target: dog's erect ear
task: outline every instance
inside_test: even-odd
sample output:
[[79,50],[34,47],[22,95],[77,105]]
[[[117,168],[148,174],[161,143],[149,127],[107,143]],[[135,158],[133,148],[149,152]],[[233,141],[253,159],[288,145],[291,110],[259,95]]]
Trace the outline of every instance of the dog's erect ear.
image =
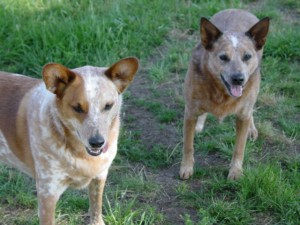
[[110,79],[111,79],[116,86],[118,90],[119,93],[121,93],[126,89],[133,79],[134,76],[138,69],[139,63],[137,58],[132,57],[130,58],[126,58],[119,61],[115,63],[109,68],[105,71],[105,75]]
[[203,17],[200,22],[200,28],[201,42],[205,49],[210,50],[212,49],[214,43],[222,34],[222,32],[213,24],[207,19]]
[[258,50],[262,49],[266,41],[266,37],[268,33],[269,27],[269,17],[265,17],[258,22],[251,28],[246,33],[247,36],[254,40],[257,51]]
[[54,63],[50,63],[45,65],[42,72],[44,81],[47,89],[51,92],[55,94],[58,98],[62,98],[64,93],[65,88],[74,80],[76,76],[75,73],[70,70],[64,66],[59,64]]

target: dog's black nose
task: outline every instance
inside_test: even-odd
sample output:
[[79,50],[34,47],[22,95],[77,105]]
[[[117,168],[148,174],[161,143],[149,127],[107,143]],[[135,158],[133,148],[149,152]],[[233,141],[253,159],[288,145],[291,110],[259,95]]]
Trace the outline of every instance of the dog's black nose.
[[244,74],[238,73],[237,74],[233,74],[231,77],[232,83],[234,85],[241,85],[243,84],[245,79],[243,75]]
[[98,148],[102,147],[105,142],[104,138],[101,136],[97,134],[98,135],[96,135],[92,137],[88,140],[91,147],[94,148]]

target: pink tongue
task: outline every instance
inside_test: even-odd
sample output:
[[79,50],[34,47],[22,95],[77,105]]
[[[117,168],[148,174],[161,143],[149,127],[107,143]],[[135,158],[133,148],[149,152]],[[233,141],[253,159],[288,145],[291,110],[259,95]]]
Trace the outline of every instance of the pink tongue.
[[104,153],[107,152],[108,148],[108,142],[103,148],[102,152]]
[[231,88],[231,94],[235,97],[239,97],[241,96],[243,91],[243,87],[240,85],[232,85]]

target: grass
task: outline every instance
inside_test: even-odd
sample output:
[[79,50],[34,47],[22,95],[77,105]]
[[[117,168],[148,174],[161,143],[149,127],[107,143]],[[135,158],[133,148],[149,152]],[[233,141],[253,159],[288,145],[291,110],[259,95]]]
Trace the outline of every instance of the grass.
[[[173,1],[119,0],[106,1],[30,0],[0,0],[0,70],[40,77],[41,66],[51,61],[61,63],[71,68],[87,64],[102,66],[111,64],[122,57],[133,56],[140,58],[141,65],[137,78],[141,82],[138,93],[129,88],[124,97],[124,109],[125,114],[119,142],[119,152],[110,171],[105,191],[104,202],[104,219],[107,224],[169,225],[178,224],[194,225],[223,224],[300,224],[300,163],[300,128],[299,123],[300,52],[300,5],[298,0],[279,1],[264,0],[260,1],[250,0]],[[213,116],[208,116],[204,131],[196,136],[195,142],[196,156],[195,174],[189,181],[179,181],[178,174],[182,144],[182,123],[184,104],[182,93],[182,86],[192,48],[199,40],[199,18],[203,16],[210,18],[217,11],[233,7],[249,9],[260,18],[267,16],[271,17],[271,27],[264,53],[261,88],[254,115],[259,134],[258,140],[254,142],[248,141],[245,154],[245,176],[237,181],[227,181],[226,177],[235,139],[234,117],[227,118],[220,124]],[[38,224],[36,192],[34,181],[21,173],[0,165],[0,224]],[[57,206],[56,214],[57,224],[87,224],[88,199],[87,190],[68,190],[62,196]],[[148,121],[141,126],[140,115]]]

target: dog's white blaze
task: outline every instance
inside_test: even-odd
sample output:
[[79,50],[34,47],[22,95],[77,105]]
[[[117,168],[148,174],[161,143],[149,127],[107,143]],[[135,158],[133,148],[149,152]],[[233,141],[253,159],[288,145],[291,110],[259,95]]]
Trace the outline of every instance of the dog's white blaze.
[[89,75],[91,76],[84,76],[85,82],[86,80],[85,85],[87,92],[87,96],[89,103],[89,109],[87,121],[88,123],[88,128],[92,129],[93,133],[97,132],[97,129],[100,118],[101,112],[101,100],[98,95],[101,82],[99,78],[94,76]]
[[230,39],[234,48],[236,48],[238,44],[238,40],[236,36],[232,35],[231,34]]
[[[105,138],[107,134],[109,127],[109,123],[113,120],[112,115],[113,115],[112,111],[108,112],[104,112],[103,110],[106,104],[109,103],[119,104],[117,91],[115,86],[106,76],[102,76],[106,68],[98,68],[86,66],[84,72],[79,70],[79,74],[81,71],[85,87],[87,99],[89,103],[89,109],[88,116],[85,120],[85,130],[88,130],[89,135],[94,135],[97,131]],[[82,135],[81,139],[88,139],[89,137],[79,131]]]

